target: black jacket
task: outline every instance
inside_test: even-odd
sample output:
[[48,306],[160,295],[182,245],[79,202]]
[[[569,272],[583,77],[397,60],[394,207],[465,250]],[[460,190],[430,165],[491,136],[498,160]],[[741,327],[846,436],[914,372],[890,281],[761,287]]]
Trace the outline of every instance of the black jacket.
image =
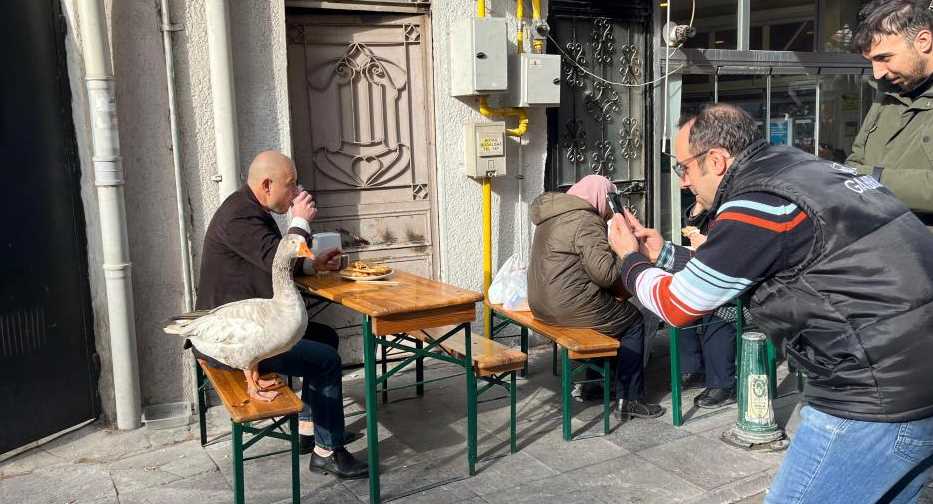
[[752,293],[751,314],[768,335],[785,341],[787,352],[807,373],[805,399],[817,409],[836,416],[866,421],[899,422],[933,417],[933,280],[933,235],[892,193],[869,177],[858,177],[851,168],[820,159],[788,146],[767,146],[763,141],[751,147],[736,160],[721,183],[712,211],[747,192],[770,192],[790,200],[807,213],[814,226],[814,242],[809,254],[800,264],[763,281]]

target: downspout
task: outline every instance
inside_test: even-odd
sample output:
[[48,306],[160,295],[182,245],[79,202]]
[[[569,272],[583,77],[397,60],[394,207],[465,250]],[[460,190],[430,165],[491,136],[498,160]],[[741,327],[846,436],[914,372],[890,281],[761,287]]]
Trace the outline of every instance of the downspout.
[[186,204],[187,192],[182,172],[181,163],[179,133],[177,118],[175,87],[175,73],[171,32],[180,29],[171,23],[168,0],[161,0],[162,29],[170,123],[173,167],[176,189],[176,203],[178,219],[178,229],[184,288],[184,307],[186,312],[194,310],[193,291],[193,273],[191,264],[192,260],[188,227],[189,217]]
[[100,219],[112,360],[117,427],[123,431],[140,427],[141,411],[131,267],[127,234],[123,172],[120,155],[114,84],[102,0],[78,0],[85,75],[92,135],[93,160]]
[[216,158],[218,173],[211,179],[219,183],[219,193],[221,201],[236,190],[240,182],[239,177],[238,144],[234,79],[232,64],[232,49],[229,24],[229,9],[226,0],[205,0],[209,54],[209,62],[215,136]]

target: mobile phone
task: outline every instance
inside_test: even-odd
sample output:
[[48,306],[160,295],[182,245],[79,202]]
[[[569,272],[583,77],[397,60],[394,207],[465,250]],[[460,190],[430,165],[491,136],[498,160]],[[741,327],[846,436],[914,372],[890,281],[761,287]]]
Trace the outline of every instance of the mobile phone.
[[611,193],[607,193],[606,197],[607,203],[611,211],[616,214],[623,214],[624,206],[622,202],[621,197],[618,193],[613,192]]

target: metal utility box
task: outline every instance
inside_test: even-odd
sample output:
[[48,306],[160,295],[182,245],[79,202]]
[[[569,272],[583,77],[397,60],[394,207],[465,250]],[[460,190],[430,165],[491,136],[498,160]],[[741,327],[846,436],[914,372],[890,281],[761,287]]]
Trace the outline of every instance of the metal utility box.
[[460,19],[454,23],[451,30],[450,68],[451,72],[451,96],[471,96],[505,92],[508,88],[507,29],[505,18],[484,17]]
[[491,122],[467,123],[464,128],[465,148],[465,174],[470,177],[489,177],[506,175],[505,122],[501,121]]
[[506,102],[509,106],[520,107],[556,107],[560,105],[561,55],[550,54],[522,53],[510,55],[509,64],[509,92]]

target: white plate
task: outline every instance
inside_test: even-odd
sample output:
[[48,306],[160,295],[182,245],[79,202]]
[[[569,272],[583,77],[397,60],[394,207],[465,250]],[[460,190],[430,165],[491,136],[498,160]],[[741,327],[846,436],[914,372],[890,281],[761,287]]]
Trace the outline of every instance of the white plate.
[[355,281],[368,281],[384,279],[389,277],[394,274],[394,270],[382,275],[368,276],[354,276],[346,275],[338,271],[339,276],[345,279]]

